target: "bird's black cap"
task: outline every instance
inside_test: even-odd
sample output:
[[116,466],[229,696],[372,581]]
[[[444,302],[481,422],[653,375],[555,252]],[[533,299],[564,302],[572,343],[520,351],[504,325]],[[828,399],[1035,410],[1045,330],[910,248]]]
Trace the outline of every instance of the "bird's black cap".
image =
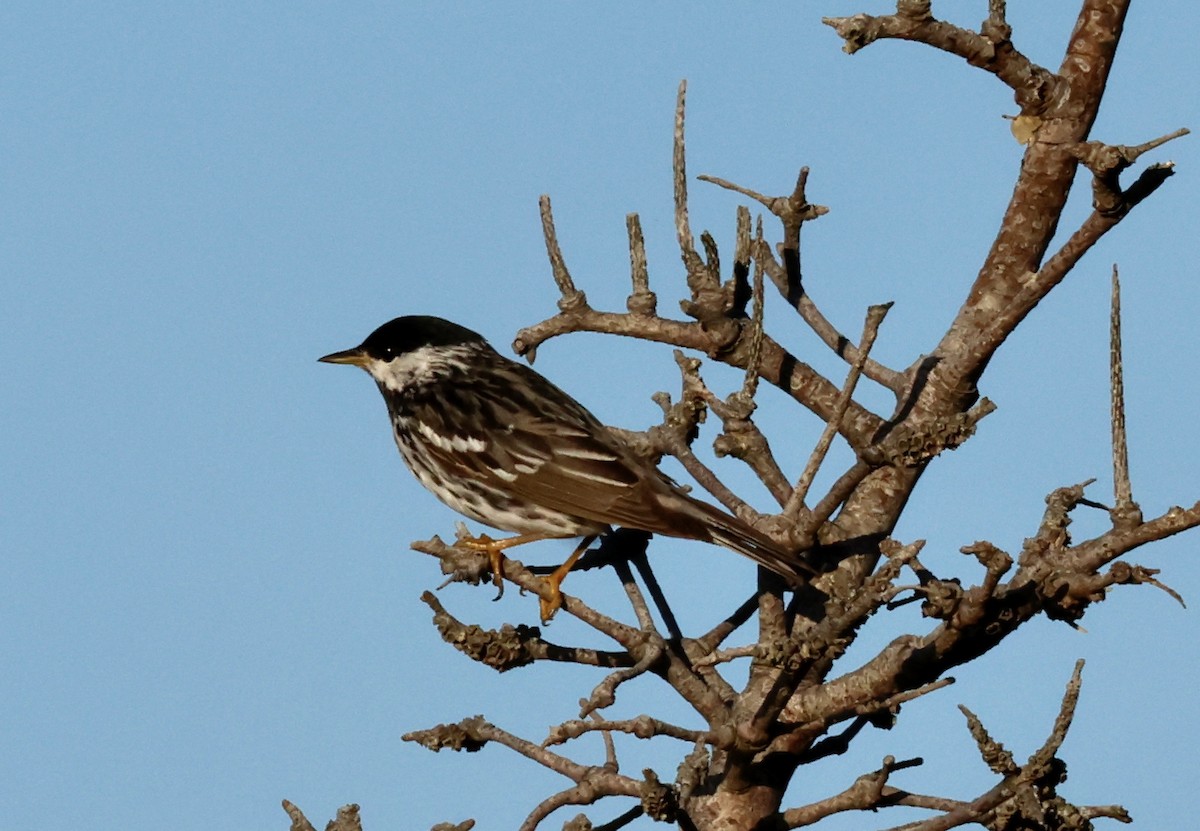
[[452,346],[470,343],[485,343],[485,339],[478,333],[450,321],[433,316],[413,315],[395,318],[376,329],[356,348],[321,357],[320,361],[332,363],[351,363],[361,365],[364,358],[372,358],[385,361],[427,346]]

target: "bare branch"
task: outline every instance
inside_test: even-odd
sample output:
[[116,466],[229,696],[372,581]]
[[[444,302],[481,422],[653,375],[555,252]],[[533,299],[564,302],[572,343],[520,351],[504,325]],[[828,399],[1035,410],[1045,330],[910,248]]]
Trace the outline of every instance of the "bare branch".
[[849,749],[852,742],[872,720],[866,716],[858,716],[839,734],[829,736],[812,745],[810,749],[802,755],[800,760],[801,764],[806,764],[832,756],[845,754]]
[[696,660],[693,664],[698,667],[709,667],[743,658],[754,658],[758,656],[758,648],[756,643],[722,650],[716,650]]
[[430,729],[407,733],[402,736],[403,741],[415,742],[435,752],[445,749],[474,752],[489,743],[499,744],[543,766],[572,780],[593,796],[588,802],[605,795],[639,796],[641,783],[629,777],[605,769],[581,765],[538,745],[520,738],[488,722],[479,715],[454,724],[443,724]]
[[970,64],[993,74],[1013,90],[1023,111],[1037,112],[1054,96],[1061,80],[1047,70],[1033,63],[1010,42],[1011,30],[1004,19],[1003,4],[990,3],[989,18],[980,34],[934,18],[928,0],[902,0],[897,6],[897,15],[875,16],[863,14],[840,18],[824,18],[822,22],[832,27],[845,42],[844,50],[850,55],[880,39],[899,39],[919,42],[960,57]]
[[[756,267],[761,267],[770,278],[780,293],[827,346],[848,362],[857,360],[857,348],[832,325],[804,290],[800,267],[799,242],[802,224],[828,213],[828,207],[808,203],[805,190],[810,169],[802,166],[793,192],[787,196],[771,197],[720,178],[703,175],[697,178],[753,198],[780,219],[784,229],[783,256],[784,266],[780,267],[762,236],[761,225],[752,249]],[[904,384],[903,375],[867,358],[862,371],[868,377],[899,394]]]
[[639,573],[667,629],[668,637],[675,641],[683,638],[676,618],[647,558],[644,553],[632,558],[632,563]]
[[757,607],[757,591],[745,601],[732,613],[707,633],[691,641],[700,654],[707,654],[717,649],[724,640],[737,629],[750,619]]
[[828,213],[828,206],[809,204],[804,195],[809,169],[805,166],[800,172],[793,194],[785,197],[771,197],[721,178],[702,174],[698,179],[744,195],[763,205],[767,210],[782,221],[787,229],[797,230],[802,222],[813,220]]
[[[742,390],[742,395],[748,402],[752,402],[757,390],[758,380],[758,368],[761,357],[762,345],[764,334],[764,290],[763,269],[760,261],[756,257],[753,273],[752,297],[753,301],[753,314],[750,325],[751,330],[748,362]],[[762,220],[760,215],[756,228],[756,242],[761,245],[763,241]],[[739,248],[744,246],[748,255],[749,243],[739,232]],[[739,216],[743,215],[740,211]]]
[[282,802],[282,806],[292,820],[291,827],[291,831],[315,831],[314,827],[304,815],[299,808],[285,798]]
[[1110,327],[1110,363],[1111,419],[1114,489],[1114,506],[1111,512],[1114,525],[1123,526],[1140,523],[1143,518],[1139,506],[1133,501],[1129,470],[1128,448],[1126,431],[1121,332],[1121,314],[1119,273],[1115,263],[1112,272]]
[[616,671],[605,678],[593,691],[589,698],[580,702],[580,717],[584,718],[593,712],[611,706],[615,701],[616,690],[621,684],[649,672],[657,662],[663,658],[663,651],[661,645],[652,645],[634,666]]
[[[1059,73],[1062,83],[1054,81],[1041,109],[1042,126],[1026,151],[1019,175],[998,233],[962,308],[932,354],[938,362],[923,386],[917,408],[955,406],[974,395],[974,380],[1003,341],[1046,293],[1060,282],[1086,251],[1116,222],[1095,212],[1051,260],[1043,260],[1057,229],[1078,162],[1067,148],[1086,140],[1104,92],[1128,8],[1128,0],[1083,0]],[[1161,171],[1139,187],[1138,199],[1161,183]]]
[[[1171,133],[1137,146],[1109,145],[1096,141],[1083,142],[1069,147],[1068,151],[1093,173],[1093,206],[1098,213],[1105,216],[1122,216],[1150,192],[1135,194],[1135,200],[1120,187],[1120,174],[1129,167],[1144,153],[1176,138],[1189,134],[1189,130],[1182,128]],[[1153,166],[1138,179],[1144,192],[1147,186],[1143,181],[1145,176],[1158,168],[1162,169],[1159,174],[1164,179],[1172,173],[1172,163]],[[1136,182],[1131,191],[1140,186]]]
[[601,798],[614,795],[631,795],[615,793],[610,790],[611,784],[605,780],[604,771],[593,767],[590,774],[578,781],[576,785],[552,795],[538,804],[520,825],[517,831],[534,831],[550,813],[566,805],[585,805],[592,804]]
[[1066,689],[1051,733],[1041,748],[1031,756],[1027,764],[1042,766],[1049,764],[1060,748],[1065,739],[1073,720],[1082,684],[1082,670],[1086,662],[1082,658],[1076,662]]
[[[599,826],[590,826],[586,829],[581,828],[580,831],[617,831],[646,813],[641,805],[637,805],[610,821]],[[575,829],[570,829],[564,826],[564,831],[575,831]]]
[[959,704],[959,709],[967,719],[969,729],[976,743],[984,761],[992,771],[1003,776],[1012,776],[1018,773],[1020,769],[1011,753],[998,741],[992,738],[977,716],[964,705]]
[[804,538],[815,537],[821,528],[833,514],[850,496],[874,468],[864,461],[858,460],[837,480],[826,495],[813,507],[804,523],[800,536]]
[[[675,113],[673,155],[675,221],[677,238],[688,277],[688,282],[696,298],[699,287],[693,287],[693,281],[704,278],[705,270],[696,250],[688,216],[688,208],[685,139],[685,110],[687,82],[683,80],[679,83]],[[716,288],[709,282],[704,288]]]
[[[756,516],[757,512],[722,482],[712,470],[699,459],[691,449],[688,436],[679,431],[673,431],[665,436],[664,449],[678,460],[692,478],[733,513],[745,519]],[[683,387],[681,402],[705,400],[712,397],[699,375],[700,361],[686,356],[677,349],[674,356],[681,372]]]
[[1074,558],[1073,565],[1076,569],[1093,571],[1116,558],[1147,543],[1163,539],[1189,529],[1200,526],[1200,501],[1189,508],[1171,507],[1162,515],[1131,528],[1117,528],[1099,537],[1080,543],[1071,550]]
[[[715,359],[744,370],[746,366],[746,355],[742,350],[732,349],[742,329],[731,321],[732,329],[705,326],[699,322],[688,322],[598,311],[588,308],[557,315],[520,331],[511,346],[517,354],[532,358],[538,346],[551,338],[573,332],[593,332],[625,336],[699,351]],[[780,389],[824,420],[828,420],[838,399],[838,389],[813,368],[791,354],[768,336],[764,336],[759,371],[760,377]],[[853,402],[839,425],[839,431],[853,447],[864,446],[882,424],[882,419]]]
[[474,624],[464,624],[449,613],[432,593],[427,591],[420,597],[434,612],[433,622],[444,640],[469,657],[502,672],[540,660],[556,661],[608,668],[630,666],[633,662],[626,652],[607,652],[588,648],[559,646],[543,640],[537,627],[504,625],[500,630],[486,630]]
[[[933,807],[937,804],[937,810],[943,810],[942,805],[952,806],[948,811],[940,816],[925,820],[892,827],[885,831],[945,831],[969,823],[976,822],[1011,797],[1010,784],[1005,780],[971,802],[960,802],[949,800],[934,800],[928,805],[915,805],[915,807]],[[897,800],[896,804],[908,804],[901,800]]]
[[756,405],[741,389],[722,401],[714,396],[708,402],[709,409],[721,419],[724,431],[714,440],[713,448],[717,457],[732,456],[746,463],[768,490],[781,507],[785,506],[792,491],[792,486],[776,460],[766,437],[750,417]]
[[539,207],[545,243],[555,282],[562,296],[558,304],[564,314],[588,308],[586,297],[583,292],[576,289],[567,267],[556,235],[550,197],[544,194],[539,199]]
[[865,321],[858,356],[852,366],[843,387],[836,407],[805,467],[784,511],[785,515],[794,519],[798,518],[811,484],[831,445],[838,424],[850,403],[864,364],[876,338],[879,327],[892,303],[870,306]]
[[633,577],[632,571],[629,562],[625,560],[614,563],[614,567],[632,607],[641,629],[647,632],[658,633],[646,601]]
[[[642,636],[638,629],[621,623],[597,611],[573,596],[563,594],[563,610],[615,641],[626,649],[637,648]],[[486,555],[454,546],[448,546],[436,536],[427,541],[418,541],[411,544],[412,549],[437,557],[443,564],[443,572],[454,574],[462,569],[461,564],[465,561],[477,564],[472,572],[477,574],[486,569]],[[545,582],[517,560],[507,557],[504,567],[504,579],[538,596],[545,590]]]
[[594,721],[574,720],[562,723],[552,728],[542,746],[558,745],[592,732],[617,732],[624,733],[646,740],[661,736],[677,739],[694,743],[700,741],[710,741],[710,732],[703,730],[693,730],[682,727],[644,715],[632,719],[611,721],[600,718],[593,712]]
[[[1028,284],[1017,301],[1023,306],[1027,304],[1029,308],[1043,297],[1069,273],[1088,250],[1121,221],[1126,214],[1155,190],[1173,174],[1174,168],[1169,164],[1161,164],[1147,169],[1135,184],[1125,192],[1124,210],[1107,214],[1095,211],[1054,255],[1050,257]],[[1011,325],[1007,315],[1001,315],[1001,325]]]
[[919,758],[899,761],[888,755],[878,770],[861,776],[850,787],[838,794],[800,808],[789,809],[782,814],[785,828],[797,828],[813,824],[836,813],[854,810],[870,810],[881,803],[886,782],[892,772],[921,765],[924,761]]
[[626,222],[629,241],[631,271],[633,290],[626,303],[626,307],[631,314],[648,317],[654,317],[656,313],[657,297],[649,288],[648,268],[643,235],[639,217],[635,212],[626,215]]

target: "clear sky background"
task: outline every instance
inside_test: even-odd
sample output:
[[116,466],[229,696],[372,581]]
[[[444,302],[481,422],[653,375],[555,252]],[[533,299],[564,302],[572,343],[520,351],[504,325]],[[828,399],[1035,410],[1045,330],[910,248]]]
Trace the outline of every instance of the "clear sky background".
[[[399,739],[403,732],[480,713],[536,741],[601,679],[587,669],[535,667],[498,677],[442,644],[418,595],[442,581],[436,562],[408,550],[408,541],[452,533],[456,517],[415,484],[395,453],[378,393],[363,374],[315,363],[400,313],[438,313],[478,329],[505,351],[516,330],[556,311],[537,215],[538,194],[552,194],[566,261],[596,307],[621,310],[629,287],[624,215],[641,212],[660,309],[670,313],[684,290],[671,217],[671,124],[677,82],[689,80],[688,172],[716,174],[771,193],[787,193],[801,164],[812,167],[809,196],[832,211],[804,231],[805,284],[839,328],[857,338],[867,304],[896,300],[874,354],[901,368],[932,347],[960,304],[996,229],[1022,155],[1000,115],[1016,111],[1010,95],[993,77],[916,44],[882,43],[849,58],[819,16],[887,11],[883,1],[693,6],[679,4],[149,3],[8,2],[0,13],[0,347],[3,351],[0,432],[0,829],[286,829],[280,799],[295,800],[319,827],[345,802],[360,802],[367,831],[418,829],[475,816],[481,829],[512,829],[538,800],[567,783],[496,746],[475,755],[433,754]],[[1197,499],[1198,144],[1191,136],[1150,154],[1142,163],[1175,159],[1180,173],[1109,235],[1003,348],[981,385],[999,407],[968,445],[932,465],[896,532],[901,540],[927,539],[926,564],[974,583],[981,572],[957,547],[984,538],[1014,553],[1037,526],[1049,490],[1096,476],[1093,498],[1109,498],[1107,306],[1110,265],[1121,264],[1134,493],[1149,516]],[[895,731],[866,733],[849,755],[807,768],[788,796],[793,805],[837,792],[888,754],[926,758],[895,785],[969,799],[992,785],[954,705],[966,703],[1022,759],[1045,739],[1076,657],[1088,659],[1081,709],[1064,750],[1072,774],[1062,793],[1079,803],[1124,803],[1145,828],[1181,828],[1193,815],[1200,617],[1149,587],[1121,589],[1085,617],[1086,634],[1041,620],[1025,627],[992,655],[955,673],[959,684],[907,706]],[[1094,137],[1130,145],[1200,121],[1197,4],[1181,2],[1135,5]],[[650,393],[679,388],[669,349],[577,335],[542,347],[537,367],[613,424],[640,429],[658,418]],[[692,629],[714,622],[751,589],[753,566],[719,548],[661,540],[652,549],[663,580]],[[1009,3],[1016,42],[1040,63],[1056,68],[1073,22],[1068,3]],[[797,476],[821,426],[768,389],[761,408],[789,472]],[[452,586],[440,598],[466,621],[537,623],[534,598]],[[1200,601],[1195,533],[1134,554],[1192,600]],[[731,251],[736,196],[693,181],[692,221]],[[767,320],[779,339],[841,381],[845,369],[777,302]],[[844,665],[852,668],[897,633],[928,629],[912,608],[874,619]],[[650,678],[623,687],[613,718],[646,711],[687,719]],[[655,749],[621,742],[623,769],[653,766],[668,780],[686,746]],[[608,574],[573,577],[567,587],[628,618]],[[763,509],[769,500],[730,460],[716,468]],[[1069,232],[1089,211],[1089,183],[1081,176],[1062,230]],[[593,642],[564,616],[546,634],[561,643]],[[901,823],[900,813],[834,820],[832,829]],[[942,5],[973,27],[987,14],[983,1]],[[570,545],[546,542],[520,559],[554,562]],[[1073,529],[1082,537],[1103,529],[1103,516],[1081,512]],[[712,367],[706,377],[722,392],[739,377]],[[597,824],[629,807],[615,801],[590,811]],[[585,741],[575,758],[602,762],[599,742]],[[888,398],[866,385],[863,400],[884,408]]]

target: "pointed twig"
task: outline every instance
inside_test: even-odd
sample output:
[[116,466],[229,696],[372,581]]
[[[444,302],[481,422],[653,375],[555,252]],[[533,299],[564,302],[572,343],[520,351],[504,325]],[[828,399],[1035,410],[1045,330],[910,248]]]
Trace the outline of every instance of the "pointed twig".
[[[1068,147],[1068,151],[1093,173],[1093,205],[1096,211],[1105,216],[1121,216],[1137,201],[1137,190],[1146,188],[1145,177],[1149,174],[1153,179],[1158,175],[1153,172],[1162,165],[1150,166],[1127,191],[1123,191],[1120,184],[1120,175],[1127,169],[1143,154],[1172,140],[1189,134],[1189,130],[1183,128],[1136,146],[1109,145],[1099,141],[1082,142]],[[1168,161],[1167,169],[1172,165]]]
[[695,248],[695,242],[690,226],[688,214],[688,202],[685,141],[685,116],[687,79],[681,81],[678,88],[674,128],[673,157],[673,169],[675,220],[677,239],[688,276],[688,282],[694,297],[699,287],[693,282],[703,278],[706,270]]
[[[764,332],[764,288],[763,267],[760,258],[754,258],[752,297],[753,307],[751,327],[750,356],[748,360],[742,391],[748,401],[752,401],[756,393],[759,377],[758,373]],[[756,243],[763,245],[763,222],[760,214],[756,227]]]
[[314,827],[295,804],[286,799],[282,800],[282,806],[292,820],[291,831],[315,831]]
[[1123,376],[1123,359],[1121,335],[1121,309],[1119,271],[1114,263],[1112,274],[1110,325],[1110,364],[1111,418],[1114,494],[1114,504],[1111,514],[1114,523],[1126,527],[1142,522],[1140,507],[1133,501],[1130,477],[1126,427]]
[[539,199],[539,207],[545,243],[552,270],[553,277],[561,295],[558,306],[563,313],[587,309],[587,300],[583,292],[576,289],[557,240],[550,197],[544,193]]
[[1078,659],[1075,663],[1071,678],[1067,686],[1051,733],[1042,747],[1031,756],[1027,763],[1027,767],[1031,765],[1044,766],[1055,756],[1065,739],[1073,720],[1082,686],[1082,670],[1085,664],[1084,659]]
[[834,411],[805,467],[789,501],[783,513],[794,519],[799,516],[809,489],[831,445],[839,424],[851,400],[863,367],[875,340],[879,327],[891,306],[891,302],[870,307],[866,317],[858,355],[851,367]]
[[1187,608],[1186,603],[1182,595],[1177,591],[1171,587],[1157,579],[1154,575],[1158,573],[1158,570],[1145,568],[1140,566],[1134,566],[1133,568],[1136,581],[1154,586],[1170,596],[1180,604],[1183,608]]
[[625,216],[629,241],[631,276],[633,289],[625,305],[631,314],[649,317],[655,316],[657,297],[649,288],[648,268],[643,234],[638,214],[630,213]]
[[[784,261],[782,267],[775,259],[771,249],[759,233],[753,247],[753,255],[756,265],[762,267],[779,292],[826,345],[850,364],[856,359],[857,348],[831,324],[804,289],[801,275],[799,249],[801,226],[829,212],[828,206],[809,204],[805,191],[810,168],[802,167],[792,194],[771,197],[716,176],[702,175],[697,178],[746,196],[761,204],[782,223],[784,232],[781,255]],[[903,375],[868,358],[863,367],[862,374],[899,394],[903,388],[905,379]]]

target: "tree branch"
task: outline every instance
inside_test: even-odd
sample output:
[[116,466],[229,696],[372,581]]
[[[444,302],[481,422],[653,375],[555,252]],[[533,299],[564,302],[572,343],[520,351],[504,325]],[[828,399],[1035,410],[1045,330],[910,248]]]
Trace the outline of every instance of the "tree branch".
[[859,14],[852,17],[824,18],[822,22],[832,27],[845,42],[844,51],[852,54],[880,39],[898,39],[918,42],[960,57],[971,65],[992,73],[1013,90],[1022,111],[1038,112],[1058,93],[1059,79],[1047,70],[1033,63],[1010,42],[1011,30],[1004,18],[1003,4],[991,4],[990,13],[979,34],[933,17],[929,0],[902,0],[897,5],[897,14],[882,16]]
[[864,364],[868,357],[881,324],[892,304],[888,303],[870,307],[865,320],[857,356],[851,367],[830,420],[823,431],[784,509],[784,514],[794,520],[798,519],[810,486],[832,443],[835,431],[850,403]]
[[646,715],[641,715],[632,719],[610,721],[603,719],[594,721],[576,720],[568,721],[551,728],[550,732],[542,744],[545,747],[564,743],[587,733],[608,731],[625,733],[646,740],[659,736],[663,736],[693,743],[700,741],[710,741],[711,734],[707,731],[684,728]]

